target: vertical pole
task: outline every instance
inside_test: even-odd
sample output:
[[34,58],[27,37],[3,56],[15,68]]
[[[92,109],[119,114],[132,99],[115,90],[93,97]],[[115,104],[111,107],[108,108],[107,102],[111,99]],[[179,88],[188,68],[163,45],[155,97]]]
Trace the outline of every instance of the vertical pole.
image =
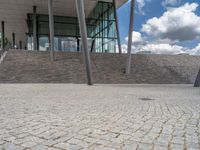
[[21,51],[22,47],[22,41],[20,39],[19,44],[19,48]]
[[50,47],[49,45],[50,49],[50,57],[51,61],[54,61],[54,26],[53,11],[52,0],[48,0],[48,4],[49,16],[49,23],[50,37]]
[[80,50],[80,41],[78,37],[77,38],[77,52],[81,51]]
[[114,13],[116,28],[117,34],[118,44],[119,54],[123,53],[122,52],[121,47],[121,42],[119,28],[118,16],[117,13],[116,0],[113,0],[114,9]]
[[33,6],[33,50],[37,50],[38,48],[38,46],[37,43],[38,45],[37,40],[37,18],[36,11],[37,7],[35,6]]
[[92,85],[93,84],[92,81],[92,77],[91,64],[90,55],[88,49],[87,32],[85,17],[84,8],[84,4],[83,0],[76,0],[76,7],[78,18],[80,30],[80,33],[82,42],[82,46],[84,54],[86,70],[87,74],[87,77],[88,85]]
[[131,64],[131,58],[132,44],[132,36],[134,21],[134,14],[135,0],[131,0],[131,4],[130,17],[129,33],[128,46],[127,60],[126,69],[126,74],[128,75],[130,74]]
[[195,87],[200,87],[200,69],[197,76],[194,86]]
[[12,43],[13,45],[12,46],[14,50],[15,48],[15,33],[12,33]]
[[4,24],[5,26],[4,21],[1,22],[2,32],[2,36],[1,34],[2,38],[1,36],[2,40],[2,50],[4,50],[5,46],[5,40],[4,42],[5,38],[5,31]]

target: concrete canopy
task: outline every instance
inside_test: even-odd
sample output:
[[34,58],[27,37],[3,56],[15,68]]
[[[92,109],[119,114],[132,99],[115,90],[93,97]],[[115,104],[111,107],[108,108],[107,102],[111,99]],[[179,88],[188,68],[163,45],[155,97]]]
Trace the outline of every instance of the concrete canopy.
[[[15,33],[16,39],[16,44],[19,45],[19,43],[20,39],[23,43],[23,47],[26,41],[26,32],[28,32],[26,20],[27,16],[28,13],[32,13],[33,11],[33,6],[37,6],[37,13],[40,14],[48,14],[48,5],[47,0],[1,0],[0,3],[0,21],[5,21],[5,37],[8,37],[11,41],[12,37],[12,33]],[[76,16],[75,1],[76,0],[53,0],[54,13],[55,15],[66,16]],[[85,8],[86,18],[93,9],[98,1],[99,0],[85,0]],[[117,0],[117,6],[119,7],[128,0]],[[102,0],[100,1],[112,2],[112,0]]]

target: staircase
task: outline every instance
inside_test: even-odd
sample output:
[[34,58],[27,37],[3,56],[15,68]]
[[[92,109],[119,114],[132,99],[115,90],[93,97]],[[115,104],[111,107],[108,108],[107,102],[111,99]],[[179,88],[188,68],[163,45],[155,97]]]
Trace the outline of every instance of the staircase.
[[[151,84],[194,84],[198,71],[200,67],[200,56],[194,56],[180,55],[176,56],[164,55],[133,55],[131,70],[131,74],[127,77],[124,73],[125,69],[126,55],[112,54],[100,54],[92,53],[91,55],[93,75],[94,83],[103,84],[117,84],[119,83],[124,84],[135,83],[142,84],[140,83]],[[49,62],[49,53],[47,52],[30,51],[16,50],[9,50],[4,60],[0,66],[0,83],[78,83],[86,83],[85,69],[84,64],[82,53],[78,53],[56,52],[55,54],[56,58],[56,62]]]
[[195,87],[200,87],[200,69],[196,79],[194,86]]

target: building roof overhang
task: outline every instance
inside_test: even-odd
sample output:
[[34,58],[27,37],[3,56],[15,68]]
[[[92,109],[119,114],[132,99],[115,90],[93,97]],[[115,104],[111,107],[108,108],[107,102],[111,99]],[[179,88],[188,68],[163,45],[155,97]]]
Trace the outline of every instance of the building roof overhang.
[[[12,33],[16,33],[16,39],[20,39],[21,37],[22,41],[24,41],[24,37],[25,35],[24,31],[27,31],[27,26],[26,22],[27,14],[33,12],[33,6],[37,6],[37,13],[40,14],[48,14],[48,1],[46,0],[1,0],[0,3],[0,21],[5,21],[5,35],[11,39]],[[54,15],[61,16],[76,16],[76,13],[75,0],[53,0],[53,7]],[[97,3],[99,0],[84,0],[86,18],[94,8]],[[118,7],[119,7],[128,0],[116,0],[117,6]],[[111,0],[100,0],[100,1],[111,2],[113,1]],[[20,35],[23,33],[24,35]],[[23,36],[23,39],[22,37],[18,36]]]

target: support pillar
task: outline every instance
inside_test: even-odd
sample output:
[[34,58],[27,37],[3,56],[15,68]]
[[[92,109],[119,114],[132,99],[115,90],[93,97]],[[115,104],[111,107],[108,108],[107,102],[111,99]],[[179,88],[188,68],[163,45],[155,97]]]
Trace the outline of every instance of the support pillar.
[[128,47],[127,59],[126,70],[126,74],[128,75],[130,74],[131,64],[131,58],[132,44],[132,34],[134,27],[133,29],[134,21],[134,12],[135,4],[135,0],[131,0],[131,4],[130,15],[130,19],[129,32]]
[[118,16],[117,13],[116,0],[113,0],[114,9],[114,13],[116,28],[117,34],[118,44],[119,54],[123,53],[122,52],[121,47],[121,42],[119,28]]
[[12,33],[12,46],[14,50],[15,48],[15,33]]
[[5,30],[4,26],[5,24],[3,20],[1,23],[2,32],[1,35],[2,40],[1,38],[1,40],[2,44],[1,42],[2,46],[2,50],[6,49],[5,48]]
[[200,69],[196,79],[194,86],[195,87],[200,87]]
[[77,38],[77,52],[81,51],[80,50],[80,41],[78,37]]
[[48,4],[49,18],[49,25],[50,39],[50,47],[49,45],[50,51],[50,57],[51,61],[54,61],[54,24],[53,11],[52,0],[48,0]]
[[33,6],[33,50],[38,50],[37,34],[37,16],[36,12],[37,8],[36,6]]
[[80,29],[80,33],[82,42],[82,47],[85,61],[85,65],[87,74],[87,79],[88,85],[92,85],[93,84],[92,82],[92,78],[91,63],[90,56],[88,48],[87,33],[86,23],[85,19],[84,6],[84,1],[82,0],[76,0],[76,7],[78,18],[79,25]]
[[22,50],[22,41],[20,39],[19,44],[19,49]]

